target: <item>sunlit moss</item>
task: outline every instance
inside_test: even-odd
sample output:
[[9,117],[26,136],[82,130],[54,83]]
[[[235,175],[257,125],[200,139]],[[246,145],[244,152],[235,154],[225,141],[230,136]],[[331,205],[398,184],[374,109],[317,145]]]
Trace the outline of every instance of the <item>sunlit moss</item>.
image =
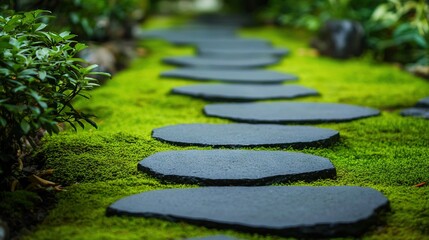
[[[149,137],[153,128],[180,123],[227,123],[227,120],[205,117],[202,112],[205,101],[188,97],[168,95],[172,87],[195,83],[191,81],[158,78],[159,73],[173,67],[160,64],[160,59],[166,56],[193,54],[192,48],[171,46],[163,41],[151,40],[141,43],[148,51],[148,55],[135,60],[130,68],[120,73],[100,88],[92,92],[92,100],[79,102],[78,106],[97,115],[98,130],[88,129],[79,132],[65,131],[59,135],[46,138],[43,149],[38,153],[46,161],[47,166],[57,169],[52,179],[67,185],[66,191],[58,194],[59,204],[35,232],[27,235],[24,239],[174,239],[222,233],[247,239],[281,239],[274,236],[264,236],[204,228],[184,223],[173,223],[162,220],[121,217],[105,217],[105,210],[108,205],[124,196],[150,190],[171,188],[196,187],[189,185],[168,185],[138,172],[135,164],[143,158],[160,151],[183,149],[205,149],[196,147],[178,147],[156,141]],[[374,107],[383,111],[381,116],[347,123],[318,125],[341,131],[341,141],[330,148],[322,149],[305,149],[301,151],[330,158],[337,168],[338,176],[335,180],[322,180],[311,183],[295,183],[301,185],[354,185],[371,187],[381,191],[390,199],[392,211],[386,216],[386,224],[371,230],[365,235],[364,239],[425,239],[429,233],[429,187],[415,188],[415,184],[429,180],[429,131],[428,122],[421,119],[400,117],[398,113],[399,109],[412,105],[419,99],[429,94],[429,83],[406,73],[394,66],[372,62],[367,56],[346,61],[339,61],[315,56],[307,46],[309,39],[305,34],[269,27],[243,30],[242,36],[270,39],[277,47],[290,47],[293,53],[281,63],[270,68],[278,71],[294,73],[300,76],[299,84],[317,89],[322,93],[320,97],[303,98],[297,101],[340,102]],[[169,19],[152,19],[150,26],[167,26],[173,22]]]

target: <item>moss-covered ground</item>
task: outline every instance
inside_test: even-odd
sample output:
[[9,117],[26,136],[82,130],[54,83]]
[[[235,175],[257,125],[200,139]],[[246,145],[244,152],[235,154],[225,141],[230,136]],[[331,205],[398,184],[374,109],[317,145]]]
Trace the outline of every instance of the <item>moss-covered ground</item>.
[[[135,60],[130,68],[116,75],[104,85],[91,93],[91,101],[78,101],[79,108],[96,114],[99,130],[88,128],[75,132],[69,129],[58,135],[46,138],[38,157],[45,160],[47,167],[57,169],[51,179],[67,186],[63,192],[58,193],[59,202],[42,224],[32,233],[25,235],[24,239],[172,239],[217,234],[226,234],[247,239],[282,239],[276,236],[267,236],[206,228],[180,222],[170,222],[161,220],[127,217],[105,217],[105,210],[110,204],[124,196],[157,189],[197,187],[188,185],[166,184],[138,172],[136,165],[142,159],[159,151],[186,149],[208,149],[199,147],[180,147],[162,143],[151,138],[151,130],[163,126],[182,123],[226,123],[230,121],[203,116],[202,109],[206,101],[183,96],[170,95],[169,91],[174,87],[191,84],[196,82],[174,79],[159,79],[158,74],[173,67],[160,64],[160,59],[167,56],[193,54],[192,48],[172,46],[160,40],[148,40],[140,44],[147,49],[147,55]],[[241,36],[267,38],[277,46],[290,48],[293,53],[271,69],[298,74],[300,78],[299,84],[320,90],[321,96],[299,99],[298,101],[334,102],[355,104],[377,108],[382,111],[381,116],[339,124],[322,124],[318,126],[340,130],[341,141],[332,147],[319,149],[305,149],[301,151],[329,158],[337,168],[338,177],[334,180],[322,180],[311,183],[294,183],[300,185],[355,185],[375,188],[385,194],[391,203],[391,210],[385,217],[385,224],[373,227],[363,238],[368,239],[429,239],[429,186],[415,187],[418,183],[429,181],[429,125],[427,120],[399,116],[399,109],[414,105],[418,99],[429,95],[429,82],[412,76],[394,66],[372,62],[369,57],[340,61],[314,56],[307,46],[309,39],[305,34],[272,27],[261,27],[242,31]],[[146,24],[150,27],[167,26],[172,20],[155,18]],[[275,148],[270,150],[285,150]]]

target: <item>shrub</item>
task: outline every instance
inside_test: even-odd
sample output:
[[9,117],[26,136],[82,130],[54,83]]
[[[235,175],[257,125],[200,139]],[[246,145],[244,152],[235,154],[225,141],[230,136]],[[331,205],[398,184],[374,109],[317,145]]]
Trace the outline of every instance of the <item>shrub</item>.
[[56,33],[44,31],[46,25],[41,20],[47,16],[45,11],[39,10],[20,14],[6,13],[0,14],[0,144],[2,148],[0,155],[0,175],[10,176],[12,172],[12,165],[17,162],[17,155],[25,151],[24,146],[31,145],[30,149],[35,146],[34,140],[41,128],[51,134],[59,132],[58,123],[68,122],[75,130],[77,125],[84,127],[84,121],[95,127],[96,123],[91,120],[89,115],[79,111],[73,107],[72,100],[79,96],[89,98],[83,92],[98,86],[95,79],[90,75],[104,74],[91,71],[97,66],[95,65],[84,67],[80,64],[82,60],[74,57],[78,52],[87,46],[72,40],[74,36],[68,32]]

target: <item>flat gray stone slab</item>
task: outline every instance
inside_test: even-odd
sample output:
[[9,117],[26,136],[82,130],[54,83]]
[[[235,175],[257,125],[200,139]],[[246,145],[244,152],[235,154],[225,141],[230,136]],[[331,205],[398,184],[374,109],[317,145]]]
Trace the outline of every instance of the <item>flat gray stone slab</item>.
[[227,46],[225,47],[240,46],[246,48],[257,48],[261,47],[263,48],[270,47],[271,43],[265,40],[261,39],[256,39],[234,38],[222,38],[210,39],[209,36],[198,37],[188,36],[183,36],[179,37],[173,38],[168,39],[171,43],[179,45],[194,45],[198,46],[215,45],[219,47]]
[[201,48],[201,47],[197,49],[197,54],[202,57],[221,58],[239,58],[260,57],[273,56],[278,57],[282,57],[290,53],[288,49],[278,48],[255,49],[219,49],[218,47],[214,48]]
[[425,97],[427,98],[424,98],[418,101],[416,105],[417,108],[429,108],[429,97]]
[[265,70],[260,70],[246,69],[242,70],[210,69],[186,68],[182,69],[177,69],[162,73],[161,77],[173,78],[177,78],[201,81],[217,81],[244,84],[242,83],[259,84],[277,84],[281,83],[285,81],[294,81],[299,78],[295,75]]
[[180,124],[154,129],[152,132],[152,137],[158,140],[178,145],[191,145],[202,146],[225,147],[240,147],[263,146],[296,147],[294,148],[316,147],[327,146],[339,140],[339,134],[336,130],[306,126],[287,126],[268,124]]
[[420,118],[429,119],[429,108],[408,108],[401,111],[401,113],[402,116],[409,116],[416,117]]
[[293,152],[275,151],[226,150],[189,150],[187,151],[177,151],[159,152],[142,160],[138,165],[139,170],[154,176],[162,180],[170,182],[206,185],[225,186],[239,185],[248,186],[269,185],[277,183],[285,183],[295,181],[311,181],[326,178],[332,178],[336,176],[336,169],[328,159],[313,155]]
[[259,123],[312,123],[335,122],[342,122],[379,115],[379,111],[375,109],[345,104],[327,103],[290,102],[272,102],[268,103],[238,103],[212,104],[204,106],[204,113],[209,116],[224,118],[240,122]]
[[389,203],[385,196],[376,190],[369,188],[347,186],[329,187],[287,186],[267,186],[265,187],[210,187],[187,189],[173,189],[145,192],[124,198],[112,204],[107,210],[107,215],[125,215],[160,218],[171,221],[184,221],[204,226],[222,228],[230,228],[244,231],[275,234],[286,236],[311,237],[357,236],[363,234],[369,226],[373,226],[378,214],[389,207]]
[[217,49],[225,51],[226,50],[232,50],[236,51],[241,50],[239,51],[251,50],[249,51],[262,50],[273,49],[273,45],[267,42],[258,42],[243,44],[239,42],[233,41],[225,41],[221,42],[217,41],[207,41],[205,42],[201,41],[195,44],[194,44],[197,49]]
[[216,101],[251,101],[273,99],[288,99],[307,96],[313,96],[318,95],[318,92],[312,89],[296,85],[254,85],[232,84],[202,84],[198,85],[192,85],[173,88],[172,93],[184,95]]
[[227,59],[213,58],[193,57],[185,56],[183,57],[168,57],[163,59],[164,63],[178,66],[187,67],[209,68],[226,69],[233,69],[256,68],[260,68],[278,63],[280,60],[274,57],[266,57],[247,59]]

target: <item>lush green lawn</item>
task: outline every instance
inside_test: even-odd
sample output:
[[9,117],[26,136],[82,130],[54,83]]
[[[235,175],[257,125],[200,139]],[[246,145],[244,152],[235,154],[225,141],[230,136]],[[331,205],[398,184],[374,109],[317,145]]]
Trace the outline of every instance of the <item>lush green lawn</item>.
[[[130,68],[120,73],[97,90],[93,91],[91,100],[78,102],[79,107],[97,115],[98,130],[88,128],[77,132],[66,131],[57,136],[46,138],[43,148],[38,154],[40,158],[46,159],[47,167],[57,169],[51,180],[67,185],[65,191],[58,193],[59,203],[37,230],[23,239],[173,239],[222,233],[249,239],[280,239],[279,237],[247,234],[231,231],[209,229],[184,223],[173,223],[161,220],[126,217],[105,217],[105,209],[111,203],[125,196],[146,191],[158,189],[196,187],[188,185],[167,185],[138,172],[136,165],[141,159],[160,151],[184,149],[208,149],[199,147],[177,147],[151,139],[151,130],[163,126],[182,123],[225,123],[229,121],[203,116],[202,109],[207,102],[189,97],[169,95],[169,91],[174,87],[196,83],[190,81],[158,78],[159,73],[172,67],[160,64],[160,59],[166,56],[192,54],[192,48],[176,48],[162,41],[150,40],[141,44],[149,51],[147,56],[135,60]],[[396,67],[372,62],[365,57],[347,61],[340,61],[312,56],[307,46],[308,39],[304,35],[282,29],[266,27],[242,31],[243,36],[267,38],[277,46],[292,48],[292,54],[280,64],[271,68],[280,71],[294,73],[300,76],[299,84],[317,89],[322,93],[320,97],[303,98],[297,101],[337,102],[363,105],[380,109],[382,116],[347,123],[318,125],[340,131],[341,141],[330,148],[318,149],[305,149],[301,151],[329,158],[337,168],[338,176],[336,180],[323,180],[312,183],[296,183],[300,185],[351,185],[371,187],[383,192],[391,202],[391,212],[386,215],[386,224],[372,229],[363,237],[367,239],[429,239],[429,187],[413,187],[418,183],[429,180],[429,122],[421,119],[400,117],[398,113],[399,109],[412,105],[419,99],[429,95],[429,83],[406,73]],[[168,25],[170,21],[153,19],[148,26]]]

